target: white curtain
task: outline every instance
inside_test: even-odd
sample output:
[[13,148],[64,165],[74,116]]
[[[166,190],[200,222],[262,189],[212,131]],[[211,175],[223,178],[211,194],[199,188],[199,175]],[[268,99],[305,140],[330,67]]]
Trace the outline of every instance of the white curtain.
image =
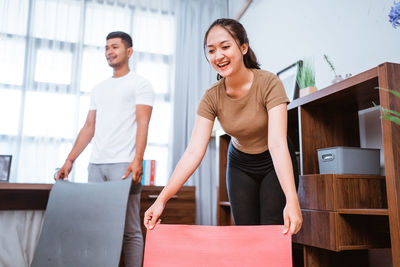
[[[134,54],[131,64],[131,69],[150,80],[156,92],[156,100],[150,127],[148,148],[144,158],[157,160],[157,184],[164,184],[167,178],[168,168],[169,132],[172,114],[171,99],[173,84],[173,69],[175,46],[175,17],[172,1],[106,0],[0,0],[0,70],[0,154],[13,155],[10,182],[46,183],[53,182],[54,169],[61,166],[72,147],[75,137],[85,121],[88,109],[90,91],[95,84],[111,76],[113,71],[106,63],[104,55],[105,36],[112,31],[126,31],[132,35],[134,46]],[[90,144],[75,164],[72,180],[85,182],[87,178],[87,167],[90,151]]]
[[[223,17],[227,17],[228,9],[228,0],[222,0],[216,1],[210,0],[180,0],[176,10],[177,24],[176,57],[174,104],[174,115],[172,163],[175,167],[190,140],[191,135],[194,124],[198,102],[203,94],[216,80],[216,74],[206,60],[203,50],[203,41],[204,35],[208,28],[215,19]],[[217,154],[214,137],[212,138],[208,147],[207,152],[199,168],[188,181],[187,185],[196,185],[196,223],[204,225],[216,225],[217,191],[217,181],[216,158]]]

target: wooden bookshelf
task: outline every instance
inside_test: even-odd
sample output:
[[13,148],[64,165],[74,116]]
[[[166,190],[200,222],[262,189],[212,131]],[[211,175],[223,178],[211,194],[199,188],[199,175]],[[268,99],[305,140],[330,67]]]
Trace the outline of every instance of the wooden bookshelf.
[[217,218],[217,225],[232,225],[233,223],[227,189],[226,182],[227,155],[230,139],[228,135],[224,134],[220,134],[218,138],[219,156],[219,180],[218,195]]
[[[302,250],[304,266],[368,266],[368,249],[372,248],[391,247],[393,266],[400,267],[400,126],[385,120],[381,120],[385,168],[385,176],[319,174],[317,149],[338,146],[360,147],[360,141],[358,111],[372,107],[374,102],[386,109],[400,111],[400,99],[383,90],[378,90],[374,87],[389,88],[400,93],[400,64],[384,63],[376,67],[291,102],[288,106],[288,133],[299,153],[300,165],[300,175],[299,198],[304,220],[302,230],[293,238],[295,247]],[[219,138],[219,176],[220,183],[218,208],[218,224],[223,225],[231,224],[225,178],[227,148],[229,143],[229,136],[222,134]]]

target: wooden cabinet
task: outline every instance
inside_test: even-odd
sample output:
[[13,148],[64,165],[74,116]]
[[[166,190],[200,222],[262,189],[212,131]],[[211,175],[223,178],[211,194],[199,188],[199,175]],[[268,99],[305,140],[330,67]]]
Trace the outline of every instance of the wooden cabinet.
[[[345,261],[345,266],[368,266],[368,253],[366,249],[380,247],[391,247],[392,252],[393,266],[400,266],[400,126],[385,120],[381,120],[385,170],[385,176],[319,174],[317,149],[338,146],[360,147],[360,140],[358,111],[372,107],[374,102],[386,109],[400,111],[400,100],[386,91],[376,89],[376,87],[387,88],[400,92],[400,64],[385,63],[371,69],[291,102],[288,106],[288,132],[300,156],[300,183],[298,193],[304,221],[302,229],[293,239],[296,244],[302,244],[304,266],[342,266]],[[229,137],[223,135],[219,137],[220,155],[220,181],[218,211],[218,223],[222,225],[230,224],[229,203],[227,199],[225,179],[226,153]]]
[[[162,223],[169,224],[187,224],[191,225],[195,224],[196,215],[195,186],[184,186],[168,201],[163,213],[160,218]],[[142,222],[144,213],[154,202],[163,188],[162,186],[143,186],[141,196],[141,206],[140,213]],[[145,237],[146,229],[142,223],[142,232]]]
[[[321,175],[305,175],[301,176],[299,188],[299,200],[301,204],[303,216],[303,226],[301,230],[297,235],[293,236],[293,241],[300,244],[325,249],[338,252],[346,250],[354,250],[386,247],[390,246],[388,231],[387,214],[387,208],[385,182],[383,176],[361,175],[346,175],[325,174]],[[358,215],[369,215],[368,217]]]
[[220,134],[217,140],[219,149],[219,182],[218,193],[217,216],[217,225],[233,225],[233,219],[231,213],[230,204],[227,191],[226,180],[227,155],[230,140],[230,136],[224,134]]

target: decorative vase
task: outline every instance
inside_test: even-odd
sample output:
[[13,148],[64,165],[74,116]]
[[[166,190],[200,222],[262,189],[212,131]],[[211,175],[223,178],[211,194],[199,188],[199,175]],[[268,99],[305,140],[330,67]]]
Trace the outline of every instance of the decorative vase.
[[316,91],[318,90],[316,89],[318,88],[312,86],[308,87],[300,89],[300,97],[303,97],[307,95]]
[[336,83],[343,80],[343,77],[339,74],[340,75],[336,75],[334,79],[332,80],[332,84]]

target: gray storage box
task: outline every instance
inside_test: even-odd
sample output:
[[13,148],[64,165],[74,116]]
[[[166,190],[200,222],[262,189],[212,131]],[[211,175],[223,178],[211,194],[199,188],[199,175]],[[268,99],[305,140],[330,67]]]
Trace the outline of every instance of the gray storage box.
[[329,174],[333,173],[340,174],[361,174],[380,175],[380,150],[376,149],[336,146],[338,147],[333,147],[321,149],[318,149],[318,159],[320,174]]

